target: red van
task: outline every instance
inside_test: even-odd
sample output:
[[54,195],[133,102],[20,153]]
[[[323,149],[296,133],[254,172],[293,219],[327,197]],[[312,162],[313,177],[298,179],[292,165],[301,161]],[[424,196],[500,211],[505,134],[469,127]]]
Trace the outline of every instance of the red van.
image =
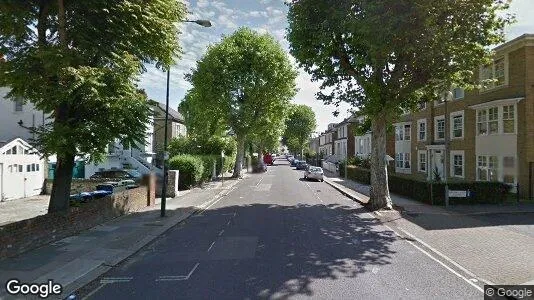
[[267,154],[264,154],[263,159],[264,163],[268,165],[272,165],[274,164],[274,160],[273,156],[269,153],[265,153]]

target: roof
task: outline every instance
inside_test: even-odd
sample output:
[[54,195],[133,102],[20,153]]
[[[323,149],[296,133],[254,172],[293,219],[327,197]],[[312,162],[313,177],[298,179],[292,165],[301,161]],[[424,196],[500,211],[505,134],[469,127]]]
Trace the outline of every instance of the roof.
[[30,149],[33,148],[29,143],[20,138],[16,138],[9,141],[0,141],[0,152],[2,152],[9,149],[9,148],[13,147],[13,145],[18,143],[25,147]]
[[[177,111],[170,107],[169,106],[168,113],[169,111],[169,116],[172,120],[180,122],[184,122],[184,117]],[[153,105],[154,104],[160,109],[164,112],[165,112],[166,106],[165,104],[155,101],[153,101]]]
[[493,49],[495,51],[499,51],[521,42],[526,41],[534,41],[534,34],[524,34],[520,36],[502,44],[498,46]]

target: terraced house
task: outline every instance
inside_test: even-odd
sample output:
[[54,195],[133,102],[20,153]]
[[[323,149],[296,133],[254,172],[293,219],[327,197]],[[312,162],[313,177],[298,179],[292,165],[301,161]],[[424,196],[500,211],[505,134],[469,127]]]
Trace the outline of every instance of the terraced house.
[[472,181],[498,181],[507,183],[517,188],[523,197],[533,197],[534,189],[534,34],[525,34],[496,48],[493,63],[478,70],[479,79],[494,79],[492,84],[482,89],[466,91],[458,87],[441,100],[421,105],[419,111],[404,115],[395,126],[395,173],[423,180],[447,177],[449,181],[459,180]]

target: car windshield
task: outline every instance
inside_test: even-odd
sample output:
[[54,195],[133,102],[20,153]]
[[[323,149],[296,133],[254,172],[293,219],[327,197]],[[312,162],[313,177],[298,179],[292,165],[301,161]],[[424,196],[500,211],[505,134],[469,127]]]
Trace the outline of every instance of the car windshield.
[[310,170],[310,172],[318,173],[322,172],[322,169],[319,167],[312,167],[308,170]]

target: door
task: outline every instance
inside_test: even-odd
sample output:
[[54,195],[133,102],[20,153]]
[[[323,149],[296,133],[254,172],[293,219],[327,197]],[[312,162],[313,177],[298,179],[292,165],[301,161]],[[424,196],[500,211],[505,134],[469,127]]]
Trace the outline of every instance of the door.
[[433,164],[433,169],[430,170],[431,174],[431,178],[432,178],[437,181],[442,181],[443,179],[443,172],[444,162],[443,151],[439,150],[435,150],[433,154],[433,161],[432,166]]

